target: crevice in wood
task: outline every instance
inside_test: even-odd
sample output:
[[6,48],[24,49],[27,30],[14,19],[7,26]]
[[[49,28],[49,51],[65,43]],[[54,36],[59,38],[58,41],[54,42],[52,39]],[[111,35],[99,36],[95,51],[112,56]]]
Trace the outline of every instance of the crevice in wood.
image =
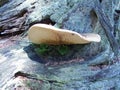
[[92,20],[91,24],[93,25],[91,25],[94,31],[94,29],[97,23],[98,19],[98,18],[95,12],[93,11],[95,10],[91,10],[90,12],[91,22]]
[[40,20],[42,21],[35,21],[31,23],[30,22],[30,26],[31,26],[38,23],[46,24],[55,25],[55,22],[53,21],[49,18],[45,18],[45,19]]
[[8,37],[18,35],[23,33],[25,31],[17,31],[15,32],[3,34],[0,34],[0,37]]
[[118,14],[120,14],[120,10],[115,9],[117,10],[114,11]]
[[100,3],[102,3],[102,0],[99,0]]
[[30,74],[19,71],[15,73],[14,76],[16,78],[20,76],[25,77],[29,79],[31,79],[45,82],[53,83],[57,83],[64,84],[64,82],[50,79],[44,78],[38,78],[37,75]]
[[119,14],[120,12],[116,11],[114,13],[114,36],[116,36],[116,30],[118,30],[119,17]]

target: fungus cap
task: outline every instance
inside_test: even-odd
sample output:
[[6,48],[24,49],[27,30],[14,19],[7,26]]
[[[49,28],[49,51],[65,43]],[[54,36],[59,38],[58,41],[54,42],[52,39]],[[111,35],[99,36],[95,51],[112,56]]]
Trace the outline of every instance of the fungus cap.
[[63,29],[60,29],[50,25],[42,24],[36,24],[32,26],[31,26],[29,30],[28,31],[28,37],[31,42],[37,44],[50,44],[54,45],[67,44],[84,44],[92,42],[100,42],[101,40],[101,39],[100,35],[92,33],[88,33],[80,34],[74,31],[67,30]]

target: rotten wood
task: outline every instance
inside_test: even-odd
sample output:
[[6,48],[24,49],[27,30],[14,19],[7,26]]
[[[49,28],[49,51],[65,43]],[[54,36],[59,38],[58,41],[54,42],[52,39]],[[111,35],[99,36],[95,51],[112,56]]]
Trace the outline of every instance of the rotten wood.
[[103,10],[100,2],[98,1],[100,0],[94,0],[95,5],[94,9],[93,9],[97,16],[100,23],[104,29],[106,35],[110,43],[110,45],[116,57],[117,55],[118,57],[119,47],[118,43],[114,36],[111,32],[115,31],[114,30],[114,26],[113,28],[112,26],[109,19],[106,14],[105,14]]
[[9,36],[7,37],[17,35],[23,33],[25,30],[25,24],[24,26],[28,13],[27,9],[23,9],[21,10],[16,14],[12,16],[7,18],[8,19],[0,20],[1,24],[0,22],[0,37],[4,37]]

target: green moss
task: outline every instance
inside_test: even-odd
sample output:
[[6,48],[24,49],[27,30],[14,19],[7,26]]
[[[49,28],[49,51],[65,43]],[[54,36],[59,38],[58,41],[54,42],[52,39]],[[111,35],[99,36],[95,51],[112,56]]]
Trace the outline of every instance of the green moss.
[[57,51],[58,51],[60,55],[66,55],[69,51],[69,47],[65,45],[61,45],[63,46],[59,46],[57,47]]
[[47,52],[49,51],[49,49],[48,45],[42,45],[44,44],[40,45],[39,46],[35,48],[35,51],[40,54],[43,55]]
[[35,49],[35,50],[38,54],[43,55],[59,55],[63,56],[67,54],[70,50],[69,46],[67,45],[48,45],[44,44],[36,45],[34,43]]

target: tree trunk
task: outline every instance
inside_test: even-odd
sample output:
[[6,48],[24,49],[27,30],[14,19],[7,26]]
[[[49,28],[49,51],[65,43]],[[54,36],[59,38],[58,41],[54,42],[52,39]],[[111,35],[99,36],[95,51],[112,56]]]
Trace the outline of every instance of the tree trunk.
[[[118,37],[120,32],[119,28],[120,26],[119,14],[120,8],[114,6],[119,6],[120,0],[99,0],[96,2],[98,0],[61,0],[45,0],[8,0],[10,1],[4,4],[2,0],[0,3],[0,45],[0,90],[11,90],[15,89],[26,90],[78,90],[76,89],[83,90],[98,90],[101,86],[101,90],[110,90],[115,89],[120,90],[119,84],[120,82],[119,78],[120,70],[120,62],[114,63],[110,63],[110,60],[114,60],[115,56],[119,56],[119,46],[117,41],[120,41],[120,37]],[[75,31],[79,33],[98,33],[101,37],[101,42],[97,43],[93,43],[82,45],[69,45],[70,51],[66,55],[62,56],[46,55],[48,56],[38,56],[35,51],[36,47],[31,44],[26,36],[26,33],[30,26],[37,23],[51,24],[57,27],[70,30]]]

